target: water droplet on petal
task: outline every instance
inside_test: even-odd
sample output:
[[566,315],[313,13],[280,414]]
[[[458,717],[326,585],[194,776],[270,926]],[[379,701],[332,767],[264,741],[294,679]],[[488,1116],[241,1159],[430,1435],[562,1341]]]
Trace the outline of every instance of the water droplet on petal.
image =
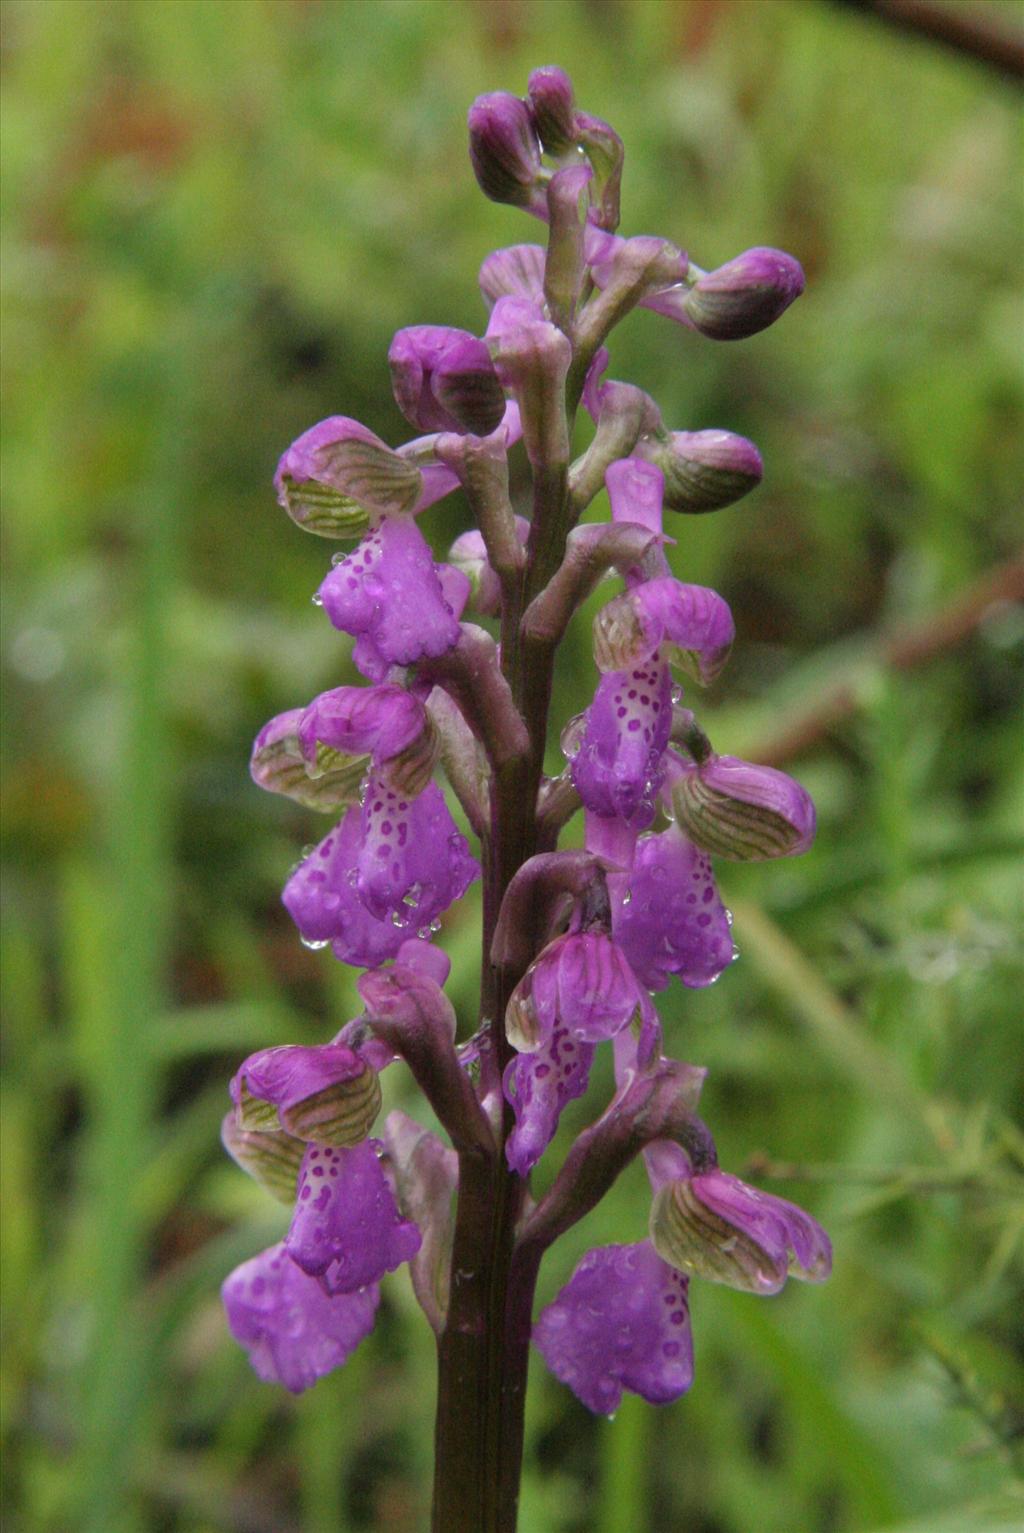
[[318,590],[311,598],[312,604],[318,607],[323,607],[323,597]]
[[300,939],[303,946],[311,951],[319,951],[329,947],[329,939],[316,940],[302,936]]

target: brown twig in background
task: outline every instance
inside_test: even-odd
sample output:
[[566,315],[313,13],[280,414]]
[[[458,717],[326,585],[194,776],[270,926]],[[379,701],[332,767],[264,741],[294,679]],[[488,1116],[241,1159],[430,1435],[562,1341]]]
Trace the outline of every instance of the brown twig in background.
[[995,4],[972,0],[971,4],[948,5],[932,0],[833,0],[839,4],[874,15],[900,29],[928,38],[989,65],[1013,79],[1024,79],[1024,32],[1001,15]]
[[[956,646],[976,630],[986,617],[1001,604],[1024,601],[1024,554],[990,570],[937,614],[880,640],[873,654],[878,666],[898,671],[911,669]],[[749,759],[777,767],[803,754],[822,739],[836,725],[854,714],[858,706],[858,687],[850,680],[836,684],[802,713],[791,719],[774,735],[755,747]]]

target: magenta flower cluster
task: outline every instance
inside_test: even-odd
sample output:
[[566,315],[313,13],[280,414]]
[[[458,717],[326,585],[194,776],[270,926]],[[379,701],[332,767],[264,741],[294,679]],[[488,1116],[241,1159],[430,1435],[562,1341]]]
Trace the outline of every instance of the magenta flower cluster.
[[[623,146],[612,128],[576,107],[567,75],[548,67],[531,75],[527,96],[484,95],[469,110],[470,160],[483,192],[543,221],[547,243],[515,245],[487,256],[479,279],[490,316],[481,336],[431,323],[398,331],[387,354],[395,399],[418,436],[394,449],[354,419],[336,415],[308,429],[283,455],[274,481],[282,507],[308,532],[357,543],[330,566],[316,598],[367,684],[338,686],[272,719],[255,739],[254,781],[334,820],[286,881],[282,899],[304,942],[358,968],[363,1010],[329,1042],[264,1050],[246,1060],[233,1080],[223,1142],[238,1162],[293,1210],[284,1239],[228,1276],[223,1291],[230,1326],[260,1376],[299,1392],[342,1363],[373,1326],[383,1277],[405,1264],[430,1325],[443,1337],[452,1295],[450,1254],[466,1158],[495,1156],[524,1189],[516,1239],[537,1253],[584,1214],[632,1156],[644,1155],[652,1190],[646,1237],[590,1251],[534,1325],[533,1342],[551,1368],[594,1412],[613,1412],[626,1389],[658,1404],[680,1397],[694,1378],[689,1289],[692,1275],[765,1295],[793,1276],[818,1281],[830,1271],[829,1240],[808,1214],[719,1170],[713,1139],[695,1111],[704,1071],[665,1058],[654,993],[712,985],[734,960],[730,916],[715,885],[714,858],[749,860],[799,854],[814,838],[813,804],[784,773],[715,753],[688,706],[690,690],[713,684],[728,660],[735,624],[722,596],[673,573],[663,514],[704,514],[740,499],[763,474],[757,448],[725,430],[671,431],[642,389],[606,378],[610,330],[640,305],[716,341],[750,337],[778,318],[803,289],[797,261],[760,247],[706,271],[670,240],[617,234]],[[596,682],[590,703],[563,726],[564,771],[541,772],[552,657],[577,608],[606,575],[618,581],[592,625]],[[446,913],[482,875],[486,880],[485,993],[503,1000],[462,1030],[444,991],[450,963],[438,943]],[[571,1147],[547,1194],[533,1204],[524,1186],[554,1138],[566,1104],[585,1095],[600,1048],[612,1050],[616,1095]],[[411,1071],[451,1143],[397,1111],[378,1126],[381,1071],[401,1060]],[[438,561],[417,520],[432,504],[460,489],[472,523]],[[533,507],[512,505],[508,456],[521,443],[534,477]],[[582,812],[583,849],[559,851],[559,832]],[[574,457],[572,427],[579,404],[590,418],[589,444]],[[498,851],[513,822],[525,854],[511,865]],[[605,490],[611,517],[580,520]]]

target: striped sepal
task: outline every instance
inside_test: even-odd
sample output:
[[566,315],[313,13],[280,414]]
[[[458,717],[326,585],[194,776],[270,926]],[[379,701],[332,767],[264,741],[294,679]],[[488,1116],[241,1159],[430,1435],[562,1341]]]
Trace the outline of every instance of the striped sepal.
[[381,1090],[377,1073],[368,1066],[358,1076],[336,1083],[280,1112],[283,1128],[300,1139],[340,1147],[352,1147],[366,1139],[381,1107]]

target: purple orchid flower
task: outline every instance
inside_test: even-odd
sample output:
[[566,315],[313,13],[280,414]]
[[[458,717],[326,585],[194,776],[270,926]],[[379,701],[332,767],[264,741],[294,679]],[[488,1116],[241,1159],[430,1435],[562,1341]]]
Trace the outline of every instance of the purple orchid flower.
[[690,988],[700,988],[713,983],[734,958],[730,918],[718,894],[708,856],[691,843],[674,824],[663,832],[641,836],[636,845],[628,885],[630,899],[622,899],[613,910],[613,933],[641,985],[649,990],[664,990],[673,974]]
[[722,597],[709,588],[685,584],[668,575],[640,583],[605,606],[594,620],[594,651],[597,664],[604,671],[620,670],[657,655],[683,668],[705,686],[715,679],[727,661],[735,632],[731,612]]
[[600,930],[569,932],[549,943],[528,970],[511,997],[506,1016],[506,1031],[515,1048],[528,1053],[551,1041],[557,1027],[566,1030],[581,1042],[594,1043],[611,1038],[634,1019],[641,1007],[642,990],[619,944]]
[[422,1237],[414,1224],[402,1219],[372,1140],[349,1148],[310,1144],[299,1173],[295,1211],[285,1243],[285,1251],[304,1272],[319,1279],[329,1294],[353,1293],[377,1281],[411,1258],[419,1248]]
[[445,593],[429,546],[411,517],[387,516],[360,543],[355,550],[334,566],[319,588],[319,597],[332,625],[361,641],[353,657],[370,679],[381,680],[391,665],[408,665],[423,658],[439,656],[456,645],[460,626]]
[[593,1412],[608,1415],[617,1410],[626,1389],[654,1404],[666,1404],[686,1393],[693,1381],[693,1350],[686,1277],[658,1255],[649,1241],[632,1245],[613,1245],[588,1252],[577,1266],[569,1282],[535,1322],[533,1340],[552,1372]]
[[506,1143],[506,1157],[511,1168],[525,1178],[554,1137],[563,1108],[586,1091],[596,1046],[576,1038],[568,1027],[556,1025],[549,1038],[534,1051],[521,1053],[507,1066],[504,1079],[504,1093],[514,1110],[516,1125]]
[[281,1243],[236,1268],[223,1283],[222,1296],[232,1336],[248,1351],[253,1370],[266,1382],[279,1383],[296,1395],[344,1363],[373,1327],[379,1300],[379,1288],[376,1284],[336,1297],[331,1297],[317,1280],[307,1275],[289,1256]]
[[697,764],[684,766],[676,775],[672,786],[672,801],[677,820],[696,844],[712,854],[736,861],[760,860],[803,853],[812,843],[816,826],[815,806],[804,788],[788,775],[770,767],[754,765],[735,757],[713,755]]

